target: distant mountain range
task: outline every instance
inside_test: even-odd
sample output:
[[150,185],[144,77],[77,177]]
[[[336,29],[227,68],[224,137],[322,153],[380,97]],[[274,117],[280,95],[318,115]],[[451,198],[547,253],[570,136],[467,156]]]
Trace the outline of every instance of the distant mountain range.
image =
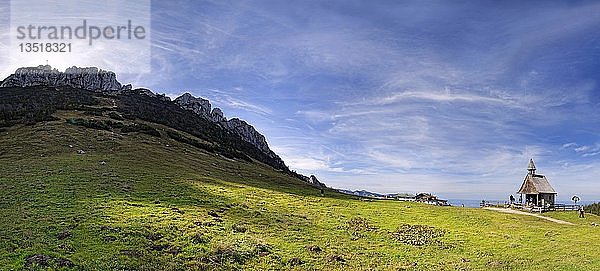
[[364,190],[358,190],[354,191],[341,189],[338,189],[339,192],[350,195],[354,195],[363,197],[382,198],[387,198],[408,197],[415,197],[415,195],[407,193],[382,194],[376,193]]

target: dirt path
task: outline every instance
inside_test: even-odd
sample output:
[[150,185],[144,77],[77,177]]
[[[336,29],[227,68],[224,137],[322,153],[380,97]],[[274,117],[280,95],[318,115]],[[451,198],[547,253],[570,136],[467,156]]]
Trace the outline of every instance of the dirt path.
[[505,213],[516,214],[532,216],[547,220],[553,222],[561,224],[570,225],[575,225],[575,224],[565,221],[547,217],[543,216],[539,214],[526,212],[511,209],[505,208],[499,208],[487,207],[483,209],[501,212]]

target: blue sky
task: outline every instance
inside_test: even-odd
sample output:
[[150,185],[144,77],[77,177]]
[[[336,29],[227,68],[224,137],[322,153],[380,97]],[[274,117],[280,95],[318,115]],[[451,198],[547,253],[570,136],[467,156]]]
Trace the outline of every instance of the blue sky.
[[315,174],[330,186],[338,188],[363,189],[379,192],[431,192],[449,198],[502,199],[516,192],[526,172],[527,161],[533,156],[541,174],[546,174],[559,193],[559,199],[568,199],[575,193],[588,200],[600,200],[600,75],[600,2],[575,1],[205,1],[152,1],[152,75],[120,75],[120,80],[174,96],[187,91],[209,99],[229,116],[247,120],[266,136],[270,145],[291,168],[305,174]]

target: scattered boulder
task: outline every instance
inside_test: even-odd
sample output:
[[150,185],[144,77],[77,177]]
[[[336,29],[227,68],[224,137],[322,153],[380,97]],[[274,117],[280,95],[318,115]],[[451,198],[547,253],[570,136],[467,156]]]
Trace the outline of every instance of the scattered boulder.
[[65,258],[61,258],[56,261],[56,265],[59,267],[62,267],[71,268],[75,267],[75,264],[71,261]]
[[35,265],[41,267],[46,267],[50,264],[51,258],[49,256],[41,254],[36,254],[31,256],[26,259],[25,268],[29,268]]
[[271,253],[271,249],[272,249],[270,245],[269,244],[265,244],[259,243],[255,245],[255,248],[259,255],[260,256],[265,256]]
[[177,255],[181,253],[183,251],[180,248],[176,247],[171,247],[168,252],[173,255]]
[[57,240],[62,240],[72,237],[72,233],[70,231],[66,230],[58,234],[57,238],[59,239]]
[[330,262],[336,262],[343,263],[347,261],[341,256],[336,254],[332,254],[332,255],[327,256],[327,260]]
[[319,253],[323,251],[322,250],[319,246],[313,245],[310,245],[306,246],[306,249],[311,252],[315,253]]
[[288,264],[291,266],[299,266],[304,264],[304,263],[301,259],[297,257],[294,257],[288,260]]
[[233,232],[238,233],[245,233],[247,230],[247,228],[243,226],[235,224],[231,226],[233,227],[232,228]]
[[212,216],[213,217],[218,218],[220,217],[218,213],[212,210],[210,211],[208,211],[208,215]]

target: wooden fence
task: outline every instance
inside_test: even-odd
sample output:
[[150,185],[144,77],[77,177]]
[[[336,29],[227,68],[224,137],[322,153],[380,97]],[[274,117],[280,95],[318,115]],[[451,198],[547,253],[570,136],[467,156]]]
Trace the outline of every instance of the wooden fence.
[[568,204],[558,204],[542,206],[528,206],[523,204],[517,203],[510,204],[507,202],[503,203],[499,202],[482,201],[480,204],[480,207],[498,207],[511,208],[520,209],[525,211],[536,212],[561,211],[576,211],[580,209],[580,205]]
[[557,204],[552,205],[537,207],[539,209],[537,210],[543,212],[550,211],[575,211],[579,210],[580,206],[578,205]]

